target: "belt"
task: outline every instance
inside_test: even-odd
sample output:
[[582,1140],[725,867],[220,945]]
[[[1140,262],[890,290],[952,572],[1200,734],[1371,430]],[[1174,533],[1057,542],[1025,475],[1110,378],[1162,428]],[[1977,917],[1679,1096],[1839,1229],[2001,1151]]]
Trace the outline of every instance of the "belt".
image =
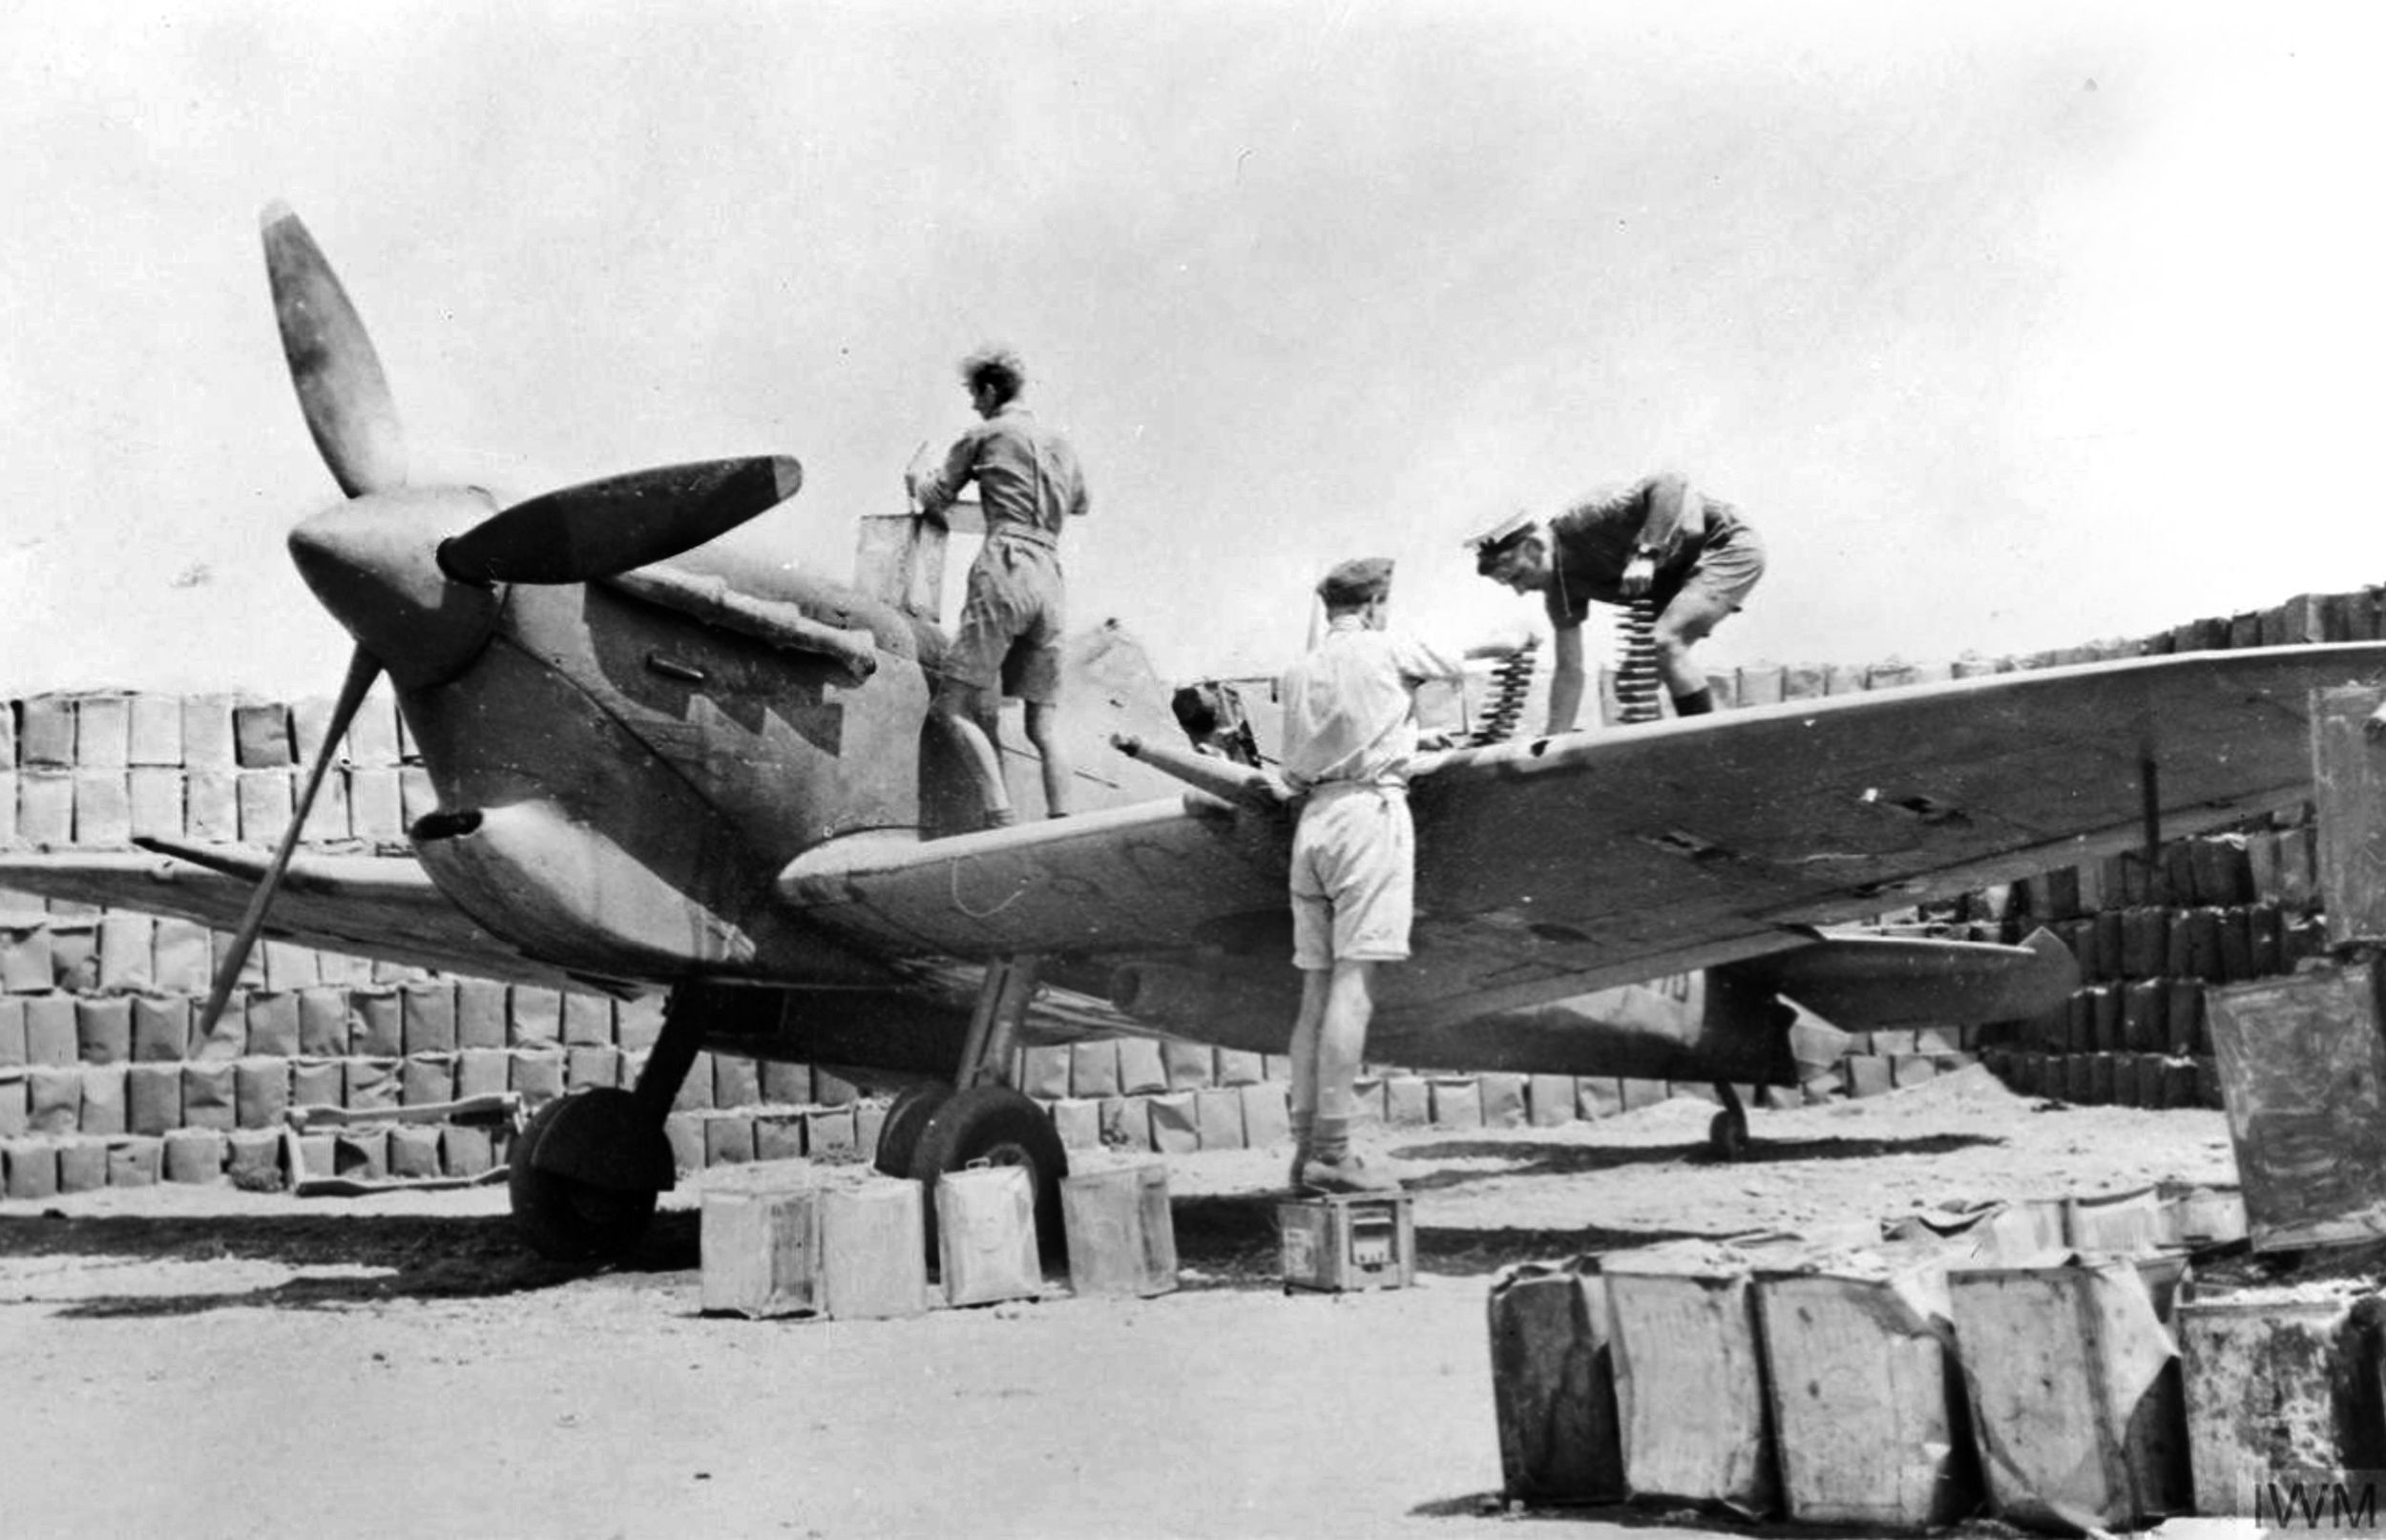
[[1341,780],[1316,782],[1308,788],[1307,795],[1312,799],[1366,791],[1386,795],[1406,795],[1409,785],[1404,781]]
[[1055,551],[1057,549],[1057,538],[1053,534],[1022,525],[1007,522],[990,529],[987,535],[989,541],[997,539],[1015,540]]

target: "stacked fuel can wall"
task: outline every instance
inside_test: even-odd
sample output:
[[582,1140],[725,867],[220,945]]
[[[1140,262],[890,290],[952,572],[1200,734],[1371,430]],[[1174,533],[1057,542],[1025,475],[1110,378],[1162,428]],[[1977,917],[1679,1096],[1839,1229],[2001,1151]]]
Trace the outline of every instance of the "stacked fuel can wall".
[[[2015,1091],[2066,1101],[2153,1108],[2222,1105],[2204,998],[2207,988],[2286,973],[2327,949],[2313,872],[2314,832],[2307,816],[2291,814],[2238,831],[2166,843],[2152,861],[2133,852],[1969,896],[1940,919],[1951,932],[1980,940],[2016,942],[2041,926],[2062,939],[2079,962],[2082,984],[2062,1005],[2035,1019],[1995,1024],[1970,1031],[1971,1047]],[[1849,1090],[1910,1083],[1905,1034],[1875,1032],[1840,1068]],[[1912,1035],[1919,1047],[1938,1036],[1926,1030]]]

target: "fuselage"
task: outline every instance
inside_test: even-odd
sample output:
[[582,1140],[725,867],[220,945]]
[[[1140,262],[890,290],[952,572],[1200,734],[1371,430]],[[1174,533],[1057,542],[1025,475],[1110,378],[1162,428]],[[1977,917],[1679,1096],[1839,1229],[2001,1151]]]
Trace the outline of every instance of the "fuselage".
[[[475,920],[542,960],[592,977],[662,983],[696,977],[796,984],[887,983],[886,968],[834,939],[774,898],[771,879],[803,849],[869,830],[912,840],[965,824],[968,780],[928,713],[931,666],[946,642],[937,625],[844,587],[732,551],[700,550],[667,564],[677,575],[790,617],[790,642],[707,622],[622,583],[474,585],[447,578],[435,560],[439,540],[492,509],[476,490],[367,495],[326,510],[292,534],[293,556],[325,606],[388,668],[438,803],[409,830],[417,855],[439,888]],[[1150,795],[1159,778],[1113,770],[1088,742],[1080,801],[1091,808]],[[839,640],[835,652],[804,646],[806,630]]]
[[555,961],[670,978],[690,972],[783,979],[849,975],[854,963],[772,901],[769,879],[805,845],[855,829],[913,827],[925,683],[915,659],[883,652],[869,679],[852,686],[830,661],[718,631],[596,585],[516,587],[507,593],[495,635],[471,667],[451,680],[399,696],[444,812],[481,814],[478,825],[443,834],[418,824],[416,851],[438,884],[476,918]]

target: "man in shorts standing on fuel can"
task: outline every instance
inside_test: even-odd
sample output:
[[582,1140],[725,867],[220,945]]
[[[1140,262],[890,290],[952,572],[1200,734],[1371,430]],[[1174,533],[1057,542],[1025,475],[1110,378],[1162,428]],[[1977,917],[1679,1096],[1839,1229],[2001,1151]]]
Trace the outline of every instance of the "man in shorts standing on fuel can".
[[1330,624],[1317,647],[1283,676],[1282,775],[1301,802],[1290,868],[1295,966],[1303,970],[1303,994],[1289,1046],[1295,1185],[1325,1193],[1397,1191],[1396,1176],[1368,1165],[1350,1147],[1354,1080],[1363,1058],[1376,966],[1409,957],[1416,851],[1406,789],[1418,744],[1414,692],[1426,680],[1461,680],[1463,660],[1385,629],[1392,564],[1388,558],[1362,558],[1339,563],[1316,588]]

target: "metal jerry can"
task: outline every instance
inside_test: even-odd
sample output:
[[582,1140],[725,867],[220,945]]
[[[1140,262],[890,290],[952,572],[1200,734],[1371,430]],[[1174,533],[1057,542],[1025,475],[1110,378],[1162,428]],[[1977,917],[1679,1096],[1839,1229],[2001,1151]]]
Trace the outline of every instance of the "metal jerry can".
[[1165,1165],[1155,1160],[1072,1172],[1059,1184],[1072,1285],[1077,1294],[1131,1294],[1150,1297],[1178,1287],[1178,1268]]
[[1028,1168],[1016,1166],[976,1166],[942,1175],[935,1191],[940,1276],[949,1304],[959,1306],[1037,1296],[1042,1286],[1035,1219],[1033,1183]]

